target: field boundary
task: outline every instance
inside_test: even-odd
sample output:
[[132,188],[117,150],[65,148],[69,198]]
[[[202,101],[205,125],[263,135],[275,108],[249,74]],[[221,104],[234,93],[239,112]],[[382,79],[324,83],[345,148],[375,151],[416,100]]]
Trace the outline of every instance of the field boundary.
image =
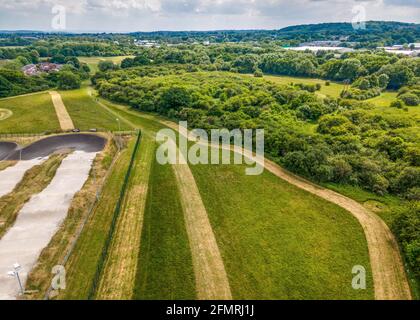
[[138,131],[137,139],[134,148],[130,161],[120,193],[116,206],[114,210],[113,217],[111,224],[100,258],[94,278],[92,282],[92,285],[89,291],[88,298],[90,300],[94,299],[96,293],[100,283],[100,278],[104,268],[104,266],[113,237],[117,222],[121,212],[122,204],[124,198],[127,190],[128,182],[129,181],[134,163],[135,157],[139,148],[141,137],[142,136],[140,131]]

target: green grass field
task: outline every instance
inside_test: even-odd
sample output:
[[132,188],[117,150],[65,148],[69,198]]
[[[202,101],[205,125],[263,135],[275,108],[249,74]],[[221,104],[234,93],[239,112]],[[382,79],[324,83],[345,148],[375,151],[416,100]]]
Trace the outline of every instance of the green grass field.
[[13,114],[12,116],[0,121],[0,133],[41,133],[49,131],[60,131],[60,126],[55,111],[50,95],[47,93],[41,93],[37,94],[10,98],[0,100],[0,109],[10,110]]
[[133,299],[195,299],[195,283],[188,237],[186,232],[184,218],[176,179],[172,167],[168,165],[161,165],[154,161],[150,178],[144,219],[136,283]]
[[111,61],[115,63],[116,64],[120,64],[122,60],[128,57],[134,57],[132,56],[116,56],[112,57],[78,57],[79,61],[87,64],[90,68],[92,74],[97,72],[98,70],[98,63],[101,61]]
[[[310,78],[283,76],[264,75],[264,79],[280,84],[286,85],[291,83],[316,84],[318,83],[321,84],[321,90],[316,92],[323,96],[330,96],[336,98],[340,97],[340,93],[345,88],[343,84],[331,81],[329,86],[325,86],[326,80]],[[395,100],[397,96],[397,92],[389,91],[384,91],[380,96],[369,99],[364,101],[373,103],[376,107],[389,107],[390,103]]]
[[[259,176],[245,176],[244,166],[230,165],[198,165],[191,167],[205,205],[223,257],[234,299],[373,299],[373,289],[367,245],[362,228],[351,214],[335,205],[300,190],[267,172]],[[355,291],[351,285],[353,265],[363,265],[367,271],[367,290]]]
[[303,78],[298,77],[280,76],[264,75],[264,79],[280,84],[286,85],[291,83],[298,84],[296,83],[311,84],[317,84],[317,83],[321,84],[321,90],[317,92],[323,95],[328,95],[336,98],[340,96],[340,94],[344,87],[344,85],[339,83],[333,82],[330,81],[330,85],[328,86],[325,85],[326,81],[321,79]]
[[75,127],[81,130],[88,130],[93,128],[116,131],[120,130],[131,130],[131,128],[121,121],[120,125],[116,117],[109,113],[96,102],[94,97],[89,95],[89,88],[84,85],[81,89],[66,91],[60,91],[61,96],[69,114],[73,121]]

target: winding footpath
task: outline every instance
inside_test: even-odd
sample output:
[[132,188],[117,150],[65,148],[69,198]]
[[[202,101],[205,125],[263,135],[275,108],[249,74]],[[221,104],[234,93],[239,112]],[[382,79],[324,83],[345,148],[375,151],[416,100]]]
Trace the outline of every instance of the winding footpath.
[[[278,177],[297,187],[320,197],[343,208],[352,214],[358,221],[361,225],[364,231],[368,247],[373,277],[375,297],[376,300],[411,300],[412,296],[397,242],[392,232],[379,216],[367,209],[356,201],[331,190],[316,185],[285,170],[272,161],[265,158],[257,162]],[[173,129],[178,131],[178,125],[172,122],[161,120],[161,123]],[[242,153],[246,158],[252,156],[251,152],[243,149]],[[235,150],[232,147],[226,146],[221,148]]]

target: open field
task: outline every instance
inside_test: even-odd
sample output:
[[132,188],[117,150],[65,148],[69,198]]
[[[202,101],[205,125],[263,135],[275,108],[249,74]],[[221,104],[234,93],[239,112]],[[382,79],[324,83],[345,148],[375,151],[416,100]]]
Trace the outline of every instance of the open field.
[[330,81],[330,85],[328,86],[325,85],[326,81],[321,79],[304,78],[296,77],[282,76],[264,75],[264,79],[280,84],[286,85],[291,83],[298,84],[296,83],[311,84],[317,84],[317,83],[321,84],[321,90],[317,92],[323,95],[328,95],[335,98],[339,97],[342,90],[343,90],[344,86],[343,84],[338,83]]
[[[329,86],[326,86],[325,84],[327,80],[310,78],[306,78],[285,76],[264,75],[264,79],[280,84],[286,85],[291,83],[298,84],[296,83],[311,84],[321,84],[321,90],[316,93],[323,95],[327,95],[336,98],[340,97],[340,93],[345,88],[343,84],[331,81]],[[389,91],[385,91],[379,96],[364,101],[366,102],[370,102],[379,107],[389,107],[390,103],[395,100],[397,96],[396,92]]]
[[60,131],[60,126],[50,95],[47,93],[40,93],[26,96],[21,96],[5,99],[0,99],[0,109],[10,110],[13,114],[0,122],[0,133],[40,133],[50,131]]
[[95,102],[95,98],[89,95],[89,88],[83,85],[81,89],[66,91],[60,91],[60,94],[70,116],[73,121],[75,127],[81,130],[89,130],[93,128],[98,129],[102,129],[114,131],[123,130],[128,130],[132,129],[121,121],[120,125],[114,116],[101,107]]
[[120,64],[123,59],[134,57],[132,56],[114,56],[112,57],[78,57],[79,61],[83,63],[85,63],[90,67],[91,73],[95,73],[99,70],[98,67],[98,63],[101,61],[111,61],[115,63],[116,64]]
[[144,221],[136,283],[133,299],[196,299],[194,274],[190,247],[187,236],[178,186],[173,170],[170,165],[161,165],[154,161],[152,169]]
[[[191,167],[210,217],[211,222],[220,246],[227,270],[234,299],[322,299],[368,299],[373,297],[373,285],[371,276],[368,252],[362,228],[345,210],[296,188],[267,172],[260,176],[244,176],[244,166],[226,165],[208,166],[199,165]],[[351,286],[351,270],[354,265],[362,265],[366,268],[368,276],[368,291],[354,291]]]

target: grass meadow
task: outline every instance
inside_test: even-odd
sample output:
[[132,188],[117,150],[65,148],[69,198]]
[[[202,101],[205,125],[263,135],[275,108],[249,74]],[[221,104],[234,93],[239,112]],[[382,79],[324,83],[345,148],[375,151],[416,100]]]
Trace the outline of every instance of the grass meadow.
[[185,227],[184,215],[181,203],[176,179],[171,165],[161,165],[154,161],[150,177],[144,220],[137,274],[136,284],[133,299],[195,299],[195,280],[188,238]]
[[122,130],[131,130],[131,127],[126,125],[124,122],[118,122],[116,117],[115,117],[99,105],[95,100],[96,98],[89,95],[89,88],[83,85],[82,88],[68,91],[60,91],[62,98],[68,112],[74,123],[75,127],[81,130],[100,129],[115,131]]
[[[244,172],[245,167],[236,165],[197,165],[191,167],[205,205],[223,257],[234,299],[373,299],[373,286],[367,246],[362,228],[352,215],[339,207],[299,189],[278,178],[267,171],[259,176],[246,176]],[[354,290],[351,285],[352,277],[352,269],[354,265],[363,265],[367,271],[367,290]]]
[[41,133],[51,131],[60,131],[60,125],[49,93],[42,93],[3,99],[0,100],[0,109],[10,110],[13,114],[9,117],[3,120],[0,120],[0,133]]

